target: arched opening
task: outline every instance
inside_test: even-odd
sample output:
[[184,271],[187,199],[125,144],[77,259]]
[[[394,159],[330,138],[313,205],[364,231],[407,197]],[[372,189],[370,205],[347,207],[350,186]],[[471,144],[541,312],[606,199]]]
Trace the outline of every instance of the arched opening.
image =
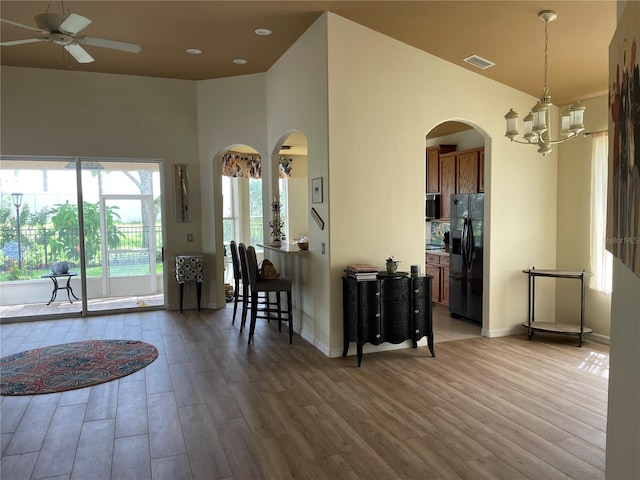
[[[231,240],[248,245],[256,245],[262,242],[263,235],[262,180],[262,159],[259,153],[251,147],[246,145],[233,145],[222,151],[219,171],[222,199],[221,229],[225,256],[223,279],[223,284],[233,284],[233,274],[229,246]],[[225,292],[225,301],[229,299],[228,292]]]
[[425,203],[426,272],[433,276],[434,329],[438,329],[439,321],[443,329],[456,338],[481,335],[488,327],[484,312],[488,312],[486,288],[488,277],[488,247],[487,189],[485,183],[485,152],[486,134],[473,125],[464,121],[446,121],[432,128],[426,136],[426,152],[427,170]]
[[281,220],[283,224],[282,231],[283,235],[282,243],[294,243],[302,237],[308,237],[309,231],[309,199],[308,150],[307,137],[299,131],[295,131],[283,135],[277,145],[273,157],[273,163],[278,166],[277,179],[277,191],[281,206]]

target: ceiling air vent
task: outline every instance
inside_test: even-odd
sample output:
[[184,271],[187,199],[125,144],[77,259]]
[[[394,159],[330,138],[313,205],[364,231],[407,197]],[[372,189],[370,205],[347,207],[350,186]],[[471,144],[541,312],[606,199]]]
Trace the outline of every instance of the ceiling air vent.
[[481,57],[477,55],[472,55],[464,59],[464,61],[481,69],[486,69],[495,65],[495,63]]

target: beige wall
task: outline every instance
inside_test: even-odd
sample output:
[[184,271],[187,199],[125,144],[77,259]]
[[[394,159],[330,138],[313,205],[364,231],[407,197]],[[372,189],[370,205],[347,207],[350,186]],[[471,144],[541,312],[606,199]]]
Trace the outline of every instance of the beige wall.
[[[487,254],[485,258],[485,334],[493,336],[521,332],[520,323],[526,319],[527,279],[521,270],[536,264],[555,267],[556,207],[556,153],[542,159],[533,148],[513,144],[504,138],[504,115],[510,106],[523,113],[535,103],[535,99],[334,15],[329,15],[329,151],[331,239],[331,304],[330,321],[332,354],[339,354],[342,340],[341,277],[345,265],[352,262],[374,262],[381,266],[386,257],[393,255],[405,265],[422,264],[424,260],[424,217],[423,210],[425,168],[424,151],[426,133],[445,120],[460,120],[471,124],[484,134],[487,158],[486,179]],[[538,313],[554,318],[555,291],[553,286],[541,286]]]
[[[167,194],[164,204],[164,220],[167,226],[166,258],[165,271],[169,272],[166,292],[170,308],[178,308],[177,283],[173,281],[175,268],[175,254],[200,252],[200,184],[193,180],[198,178],[195,83],[190,81],[159,79],[154,78],[3,66],[1,70],[1,127],[0,136],[1,154],[11,155],[78,156],[155,159],[163,160],[164,189]],[[192,223],[175,224],[172,166],[175,162],[189,165],[191,178]],[[185,297],[185,307],[190,308],[196,304],[194,295]],[[186,241],[187,233],[194,233],[195,242]]]
[[[270,154],[275,158],[281,145],[292,132],[297,131],[306,136],[308,144],[308,179],[322,177],[324,181],[325,202],[312,205],[309,197],[307,215],[313,206],[326,223],[323,231],[309,217],[309,254],[299,260],[306,263],[301,271],[309,272],[309,278],[305,279],[305,292],[301,318],[293,319],[296,331],[325,354],[330,352],[329,308],[333,299],[329,298],[330,291],[329,260],[332,253],[328,235],[332,228],[328,207],[328,193],[332,189],[328,162],[327,71],[327,14],[318,19],[276,63],[267,73],[266,80],[268,138]],[[272,161],[271,172],[272,193],[277,187],[276,164]],[[321,253],[322,243],[326,246],[325,254]]]
[[202,194],[201,200],[202,248],[206,256],[205,275],[212,280],[205,283],[203,289],[207,292],[208,308],[222,308],[225,304],[222,284],[224,255],[223,251],[222,228],[221,156],[235,145],[247,145],[259,153],[263,159],[267,157],[265,79],[264,73],[237,77],[203,81],[197,82],[197,113],[199,164],[201,174],[199,178]]
[[[579,270],[593,271],[590,264],[591,192],[591,167],[593,136],[580,136],[560,145],[557,169],[558,173],[557,238],[557,269]],[[610,319],[611,295],[587,289],[585,301],[585,323],[602,340],[607,341],[610,333]],[[556,320],[565,323],[580,323],[580,295],[579,282],[574,280],[557,280],[556,299]],[[585,132],[607,130],[608,100],[607,95],[581,102],[587,109],[585,113]]]

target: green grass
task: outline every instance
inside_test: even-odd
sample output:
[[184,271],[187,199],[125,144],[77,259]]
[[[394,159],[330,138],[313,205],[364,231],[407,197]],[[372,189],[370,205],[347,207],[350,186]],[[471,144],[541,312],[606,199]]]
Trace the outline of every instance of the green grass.
[[[40,279],[45,274],[51,273],[51,269],[39,269],[35,270],[25,269],[20,270],[14,267],[10,272],[0,272],[0,282],[4,282],[20,280]],[[144,265],[119,266],[111,268],[111,276],[149,275],[148,265]],[[101,266],[87,268],[87,277],[101,277],[103,270]],[[156,263],[156,274],[163,274],[163,263]],[[79,268],[71,268],[75,271],[80,269]]]

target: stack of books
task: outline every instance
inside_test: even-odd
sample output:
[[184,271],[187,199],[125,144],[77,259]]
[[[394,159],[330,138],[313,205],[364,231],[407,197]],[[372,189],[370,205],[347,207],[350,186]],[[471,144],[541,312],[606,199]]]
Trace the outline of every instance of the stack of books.
[[377,278],[378,268],[377,266],[369,264],[349,264],[345,270],[348,276],[357,280],[371,280]]

